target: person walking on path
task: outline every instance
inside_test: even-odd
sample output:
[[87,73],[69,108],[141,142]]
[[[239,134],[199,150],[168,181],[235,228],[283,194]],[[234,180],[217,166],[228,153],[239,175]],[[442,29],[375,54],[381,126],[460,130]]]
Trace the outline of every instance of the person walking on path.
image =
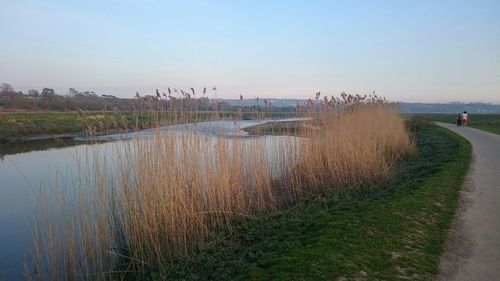
[[468,124],[468,116],[467,111],[465,111],[460,115],[462,115],[461,118],[461,122],[462,126],[467,126]]
[[462,126],[462,114],[464,113],[460,112],[457,116],[457,126]]

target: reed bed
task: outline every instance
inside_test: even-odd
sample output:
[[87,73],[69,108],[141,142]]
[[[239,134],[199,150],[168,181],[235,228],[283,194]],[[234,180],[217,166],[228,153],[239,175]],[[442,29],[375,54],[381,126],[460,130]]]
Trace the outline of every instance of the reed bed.
[[312,101],[301,110],[313,119],[306,125],[293,131],[301,137],[284,136],[279,137],[233,138],[214,136],[188,131],[182,132],[166,132],[158,129],[153,136],[114,144],[116,155],[113,164],[102,160],[96,151],[90,166],[80,167],[77,188],[60,192],[59,204],[47,205],[52,199],[41,198],[41,212],[34,231],[35,251],[29,260],[34,266],[27,266],[27,278],[34,280],[114,280],[129,274],[140,278],[149,270],[155,270],[168,279],[168,272],[161,272],[162,266],[172,257],[192,254],[209,242],[211,232],[223,228],[230,231],[232,222],[236,216],[252,217],[277,211],[311,195],[324,192],[344,193],[387,179],[399,159],[413,150],[414,146],[402,119],[385,100],[375,97],[346,97]]
[[295,200],[300,199],[306,193],[311,193],[328,191],[341,192],[350,191],[357,188],[385,180],[390,176],[394,166],[400,158],[413,150],[414,146],[399,115],[386,105],[372,105],[358,104],[340,113],[324,115],[318,120],[318,130],[308,130],[308,141],[303,147],[300,161],[289,175],[294,194],[292,195]]

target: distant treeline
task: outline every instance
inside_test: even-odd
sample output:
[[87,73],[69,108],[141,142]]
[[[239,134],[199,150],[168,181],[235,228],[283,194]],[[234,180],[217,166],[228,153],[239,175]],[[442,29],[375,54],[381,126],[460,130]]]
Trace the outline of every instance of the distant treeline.
[[210,99],[205,95],[206,88],[203,89],[203,95],[197,99],[193,88],[191,88],[192,94],[182,90],[173,92],[169,87],[168,94],[162,93],[157,89],[154,94],[146,95],[141,95],[137,92],[134,98],[121,98],[111,95],[100,95],[94,92],[88,91],[79,91],[71,87],[66,94],[56,93],[54,89],[49,88],[45,88],[40,91],[35,89],[28,90],[26,94],[21,91],[16,91],[10,84],[4,83],[0,85],[0,111],[26,110],[31,111],[38,111],[42,110],[57,111],[91,110],[92,111],[102,110],[115,111],[167,111],[172,110],[195,111],[233,111],[252,112],[256,111],[275,112],[295,112],[297,107],[291,106],[277,106],[264,99],[261,100],[256,103],[245,103],[242,98],[239,104],[232,103],[221,100]]
[[[262,99],[257,98],[251,99],[240,97],[240,99],[210,99],[206,94],[208,88],[204,88],[197,95],[192,87],[187,91],[168,88],[165,93],[158,90],[153,94],[140,95],[139,93],[130,98],[120,98],[112,95],[100,94],[90,91],[81,91],[71,88],[64,94],[56,93],[52,88],[45,88],[41,90],[32,89],[25,93],[15,90],[10,84],[4,83],[0,85],[0,111],[7,111],[24,110],[33,111],[48,110],[52,111],[97,110],[120,111],[154,111],[163,110],[204,111],[253,112],[257,111],[268,112],[294,112],[303,110],[313,100],[299,99]],[[402,102],[398,103],[401,113],[457,113],[465,110],[471,113],[500,113],[500,104],[482,103],[406,103]],[[216,90],[215,86],[212,90]]]
[[129,110],[135,108],[137,104],[137,100],[117,98],[113,96],[105,95],[99,96],[93,92],[81,92],[72,88],[64,95],[60,95],[50,88],[45,88],[41,90],[32,89],[25,93],[21,91],[17,91],[7,83],[3,83],[0,87],[0,109],[7,110],[30,110],[28,111],[43,110],[65,111],[74,110],[100,110],[117,108],[121,110]]

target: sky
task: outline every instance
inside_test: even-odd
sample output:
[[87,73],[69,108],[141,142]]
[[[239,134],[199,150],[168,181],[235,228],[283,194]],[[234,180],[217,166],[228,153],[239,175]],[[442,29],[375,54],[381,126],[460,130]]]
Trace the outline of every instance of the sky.
[[421,102],[485,102],[500,103],[500,1],[420,0],[327,1],[261,0],[187,0],[180,1],[122,0],[53,1],[0,0],[0,83],[8,83],[18,90],[52,88],[63,95],[70,88],[131,98],[135,93],[150,94],[157,88],[164,92],[168,86],[179,89],[217,87],[218,98],[256,97],[279,98],[312,98],[318,90],[324,95],[337,95],[343,91],[354,94],[367,94],[373,91],[394,101]]

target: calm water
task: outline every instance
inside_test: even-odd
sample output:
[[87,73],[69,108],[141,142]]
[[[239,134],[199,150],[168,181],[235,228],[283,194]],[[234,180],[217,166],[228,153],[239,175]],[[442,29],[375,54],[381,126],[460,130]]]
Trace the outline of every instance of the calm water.
[[[36,211],[37,197],[42,184],[49,186],[62,182],[71,183],[77,169],[77,163],[75,158],[86,159],[90,151],[99,151],[101,156],[109,154],[111,159],[116,151],[116,143],[110,142],[90,145],[85,143],[79,144],[72,140],[69,147],[59,147],[47,148],[39,145],[27,144],[36,147],[36,150],[18,153],[10,151],[8,155],[4,155],[0,160],[0,281],[7,280],[23,280],[23,264],[25,253],[29,251],[31,244],[31,228]],[[259,122],[253,121],[212,121],[193,124],[172,125],[162,128],[162,130],[175,132],[189,130],[212,137],[242,138],[253,139],[257,138],[267,143],[275,141],[288,141],[292,137],[266,136],[250,136],[240,128],[253,125]],[[135,137],[137,133],[129,135],[113,135],[97,137],[97,140],[112,140],[125,141],[129,138]],[[140,137],[153,135],[154,130],[145,130],[138,133]],[[27,151],[31,149],[17,146],[17,151]],[[8,153],[4,151],[0,151],[0,155]],[[86,141],[82,138],[75,141]],[[88,163],[93,163],[91,159]]]

